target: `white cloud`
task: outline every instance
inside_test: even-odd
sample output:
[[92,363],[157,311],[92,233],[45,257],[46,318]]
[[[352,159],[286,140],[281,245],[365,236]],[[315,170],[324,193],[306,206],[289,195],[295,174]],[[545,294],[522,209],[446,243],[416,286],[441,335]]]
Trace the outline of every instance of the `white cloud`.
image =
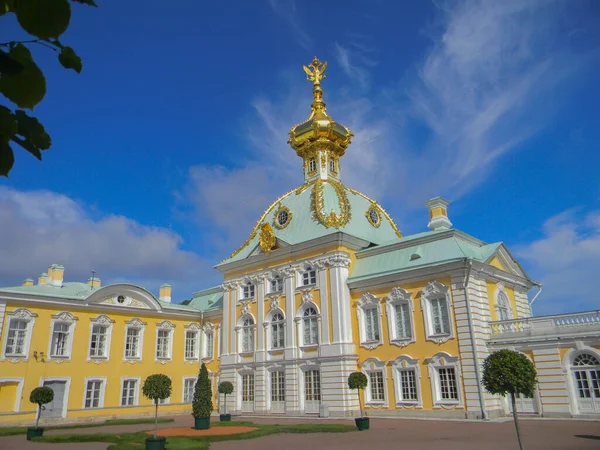
[[291,30],[298,45],[304,49],[308,50],[314,41],[304,30],[300,25],[297,18],[297,12],[295,0],[267,0],[270,6],[276,14],[284,20],[289,25]]
[[25,277],[35,278],[52,263],[62,264],[65,268],[65,281],[86,281],[94,269],[104,284],[120,280],[142,283],[147,288],[156,292],[161,283],[172,282],[176,298],[188,298],[191,292],[203,287],[203,283],[217,280],[216,274],[209,264],[194,253],[182,249],[182,240],[179,235],[163,228],[145,226],[126,217],[111,215],[95,220],[86,212],[85,208],[67,196],[48,191],[34,191],[24,192],[2,187],[0,191],[0,228],[2,235],[0,242],[0,282],[3,286],[19,284]]
[[515,248],[515,255],[523,261],[530,275],[543,283],[543,291],[534,304],[535,314],[546,314],[600,309],[597,290],[598,269],[600,265],[600,211],[592,211],[584,215],[573,209],[563,212],[547,220],[543,226],[543,237],[528,244]]

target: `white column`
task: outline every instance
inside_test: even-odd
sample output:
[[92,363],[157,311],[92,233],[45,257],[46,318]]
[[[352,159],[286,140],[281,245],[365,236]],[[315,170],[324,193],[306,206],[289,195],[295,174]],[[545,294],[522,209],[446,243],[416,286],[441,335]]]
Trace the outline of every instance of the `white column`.
[[264,312],[265,281],[261,276],[257,283],[257,303],[258,301],[257,310],[257,341],[257,353],[256,357],[257,361],[264,361],[264,326],[261,326],[264,322],[265,313]]
[[237,345],[237,334],[236,329],[238,317],[237,319],[236,314],[236,308],[238,300],[239,290],[239,283],[234,283],[230,292],[229,298],[230,302],[230,354],[238,354]]
[[286,326],[285,359],[293,359],[296,355],[296,340],[294,334],[294,327],[295,307],[294,303],[295,297],[295,270],[291,268],[282,270],[282,274],[285,280],[284,284],[284,288],[286,311]]
[[228,333],[231,326],[230,311],[230,294],[231,290],[229,285],[223,285],[223,315],[222,324],[223,328],[222,345],[222,351],[223,355],[229,355],[229,338]]
[[347,256],[337,255],[329,259],[330,265],[331,290],[332,302],[333,342],[333,344],[341,344],[352,343],[352,338],[350,294],[347,286],[348,270],[350,261]]
[[327,266],[325,261],[319,261],[314,264],[318,269],[320,299],[321,301],[321,316],[322,318],[320,334],[321,338],[321,344],[326,345],[330,343],[330,336],[329,325],[330,317],[328,296],[327,275]]

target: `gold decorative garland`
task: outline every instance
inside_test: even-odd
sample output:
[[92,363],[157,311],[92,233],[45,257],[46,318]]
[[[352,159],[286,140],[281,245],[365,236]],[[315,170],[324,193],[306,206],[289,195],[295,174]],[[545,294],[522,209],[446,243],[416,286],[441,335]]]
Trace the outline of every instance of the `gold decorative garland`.
[[310,207],[313,214],[313,220],[322,224],[327,228],[333,227],[338,228],[345,226],[351,220],[351,209],[349,201],[343,185],[333,180],[327,181],[333,188],[338,200],[340,209],[340,215],[336,214],[332,209],[328,215],[324,210],[323,186],[324,182],[320,179],[315,182],[311,196],[311,202]]

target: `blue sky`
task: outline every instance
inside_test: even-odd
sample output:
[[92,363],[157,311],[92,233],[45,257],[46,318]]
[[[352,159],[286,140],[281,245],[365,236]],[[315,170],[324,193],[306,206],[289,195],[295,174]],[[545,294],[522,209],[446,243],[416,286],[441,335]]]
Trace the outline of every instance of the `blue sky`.
[[[599,308],[595,285],[600,265],[600,187],[599,178],[600,114],[600,7],[595,1],[507,0],[502,2],[474,1],[289,1],[177,2],[165,8],[165,2],[132,0],[125,2],[100,1],[97,9],[75,4],[70,28],[61,41],[74,47],[84,61],[81,75],[60,68],[53,53],[41,47],[33,54],[47,75],[48,95],[34,111],[52,135],[53,145],[41,164],[21,150],[9,180],[0,179],[0,283],[11,286],[40,273],[51,263],[64,264],[66,280],[86,280],[93,268],[104,282],[133,281],[156,291],[162,282],[172,282],[176,300],[188,299],[191,292],[219,283],[221,277],[211,267],[241,245],[262,212],[277,196],[302,182],[301,161],[286,144],[288,129],[308,116],[311,93],[300,66],[316,56],[330,62],[324,88],[329,113],[354,131],[355,138],[342,162],[343,182],[379,200],[395,219],[404,235],[426,230],[426,199],[440,195],[450,200],[449,215],[455,227],[488,242],[503,241],[544,290],[534,306],[537,314]],[[15,40],[19,29],[4,16],[0,41]]]

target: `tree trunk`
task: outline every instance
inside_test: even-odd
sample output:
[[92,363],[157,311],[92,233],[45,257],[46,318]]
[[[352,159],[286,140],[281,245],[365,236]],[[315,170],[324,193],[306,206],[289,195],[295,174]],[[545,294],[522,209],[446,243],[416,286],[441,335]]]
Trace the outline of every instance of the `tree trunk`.
[[516,404],[515,395],[514,393],[511,393],[511,400],[513,412],[513,416],[516,430],[517,438],[520,450],[523,450],[523,448],[520,435],[519,425],[518,421]]
[[361,418],[364,417],[362,406],[361,398],[360,393],[361,390],[359,389],[357,389],[358,399],[359,400],[360,416]]
[[225,394],[224,397],[224,414],[227,414],[226,402],[226,398],[227,394]]
[[42,405],[40,404],[38,404],[38,408],[36,420],[36,428],[40,427],[39,426],[39,420],[40,418]]
[[158,399],[155,399],[155,427],[154,436],[155,440],[157,438],[158,426]]

